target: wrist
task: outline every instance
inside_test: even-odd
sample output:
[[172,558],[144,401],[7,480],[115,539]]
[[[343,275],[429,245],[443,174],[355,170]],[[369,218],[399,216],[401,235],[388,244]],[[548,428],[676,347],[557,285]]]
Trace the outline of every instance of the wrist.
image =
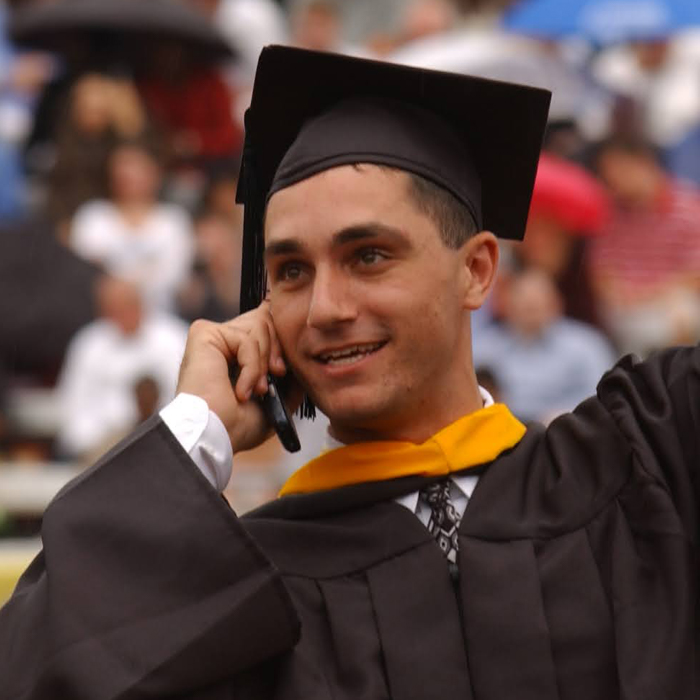
[[206,400],[197,395],[181,392],[171,402],[160,411],[160,416],[175,437],[213,487],[220,491],[225,488],[231,476],[233,451],[228,433],[220,417],[210,410]]

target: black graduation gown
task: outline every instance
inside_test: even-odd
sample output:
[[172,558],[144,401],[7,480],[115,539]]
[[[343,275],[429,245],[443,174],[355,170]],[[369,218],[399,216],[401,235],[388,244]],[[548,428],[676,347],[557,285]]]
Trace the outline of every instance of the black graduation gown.
[[68,487],[49,505],[44,522],[44,550],[23,577],[13,598],[0,614],[0,695],[1,700],[162,698],[311,700],[453,698],[483,700],[695,700],[699,697],[698,506],[700,499],[700,351],[679,348],[645,363],[622,362],[601,381],[597,395],[546,428],[532,426],[517,446],[486,466],[460,526],[459,579],[451,578],[445,559],[416,517],[391,499],[425,482],[419,477],[352,486],[322,493],[282,498],[238,519],[203,478],[165,426],[155,418]]

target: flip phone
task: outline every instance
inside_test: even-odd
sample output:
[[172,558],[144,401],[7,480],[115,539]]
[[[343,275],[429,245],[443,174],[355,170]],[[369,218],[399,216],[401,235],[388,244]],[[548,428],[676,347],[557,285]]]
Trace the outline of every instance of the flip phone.
[[[254,398],[261,405],[267,421],[275,431],[283,447],[290,452],[298,452],[301,447],[296,428],[282,399],[279,380],[268,373],[267,378],[268,390],[264,396]],[[234,387],[241,369],[233,362],[229,368],[229,376]]]
[[276,378],[267,374],[268,390],[264,396],[259,398],[268,421],[275,430],[280,441],[287,451],[292,452],[296,452],[300,450],[300,443],[296,429],[282,398],[279,384]]

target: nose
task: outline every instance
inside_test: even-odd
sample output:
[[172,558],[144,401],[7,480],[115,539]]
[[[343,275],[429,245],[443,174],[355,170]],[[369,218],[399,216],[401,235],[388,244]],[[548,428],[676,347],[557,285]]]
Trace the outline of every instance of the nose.
[[357,316],[357,304],[348,279],[339,269],[325,268],[317,268],[314,278],[308,310],[307,319],[307,325],[319,329],[327,329],[354,320]]

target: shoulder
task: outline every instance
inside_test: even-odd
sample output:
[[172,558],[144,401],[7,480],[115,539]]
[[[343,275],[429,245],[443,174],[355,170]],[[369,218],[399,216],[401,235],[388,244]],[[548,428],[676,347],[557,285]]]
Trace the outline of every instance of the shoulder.
[[78,330],[74,335],[68,347],[68,356],[73,357],[84,357],[90,355],[101,355],[105,349],[111,345],[115,337],[115,332],[113,326],[107,321],[102,319],[98,319],[87,324]]
[[620,359],[611,370],[604,375],[598,387],[598,395],[609,404],[614,405],[619,397],[632,398],[657,403],[671,391],[679,390],[689,395],[700,380],[700,346],[680,346],[663,350],[652,354],[645,361],[631,354]]
[[469,504],[471,523],[466,525],[474,536],[500,540],[511,540],[523,538],[548,539],[572,532],[587,525],[621,493],[632,476],[631,446],[599,400],[591,397],[573,411],[557,418],[547,427],[534,423],[528,425],[527,433],[520,443],[493,462],[481,477]]
[[176,317],[163,314],[157,314],[148,319],[145,327],[151,335],[163,340],[165,342],[170,342],[185,343],[188,331],[188,325],[183,321]]
[[189,221],[190,217],[186,209],[179,205],[172,202],[159,201],[154,211],[161,217],[174,219],[176,220]]
[[191,227],[191,218],[187,211],[179,205],[168,202],[159,202],[155,207],[152,213],[152,220],[157,222],[161,227],[166,227],[170,230],[176,230],[180,233],[184,232],[188,232]]
[[91,249],[93,244],[97,243],[100,248],[105,242],[105,232],[109,237],[109,232],[116,230],[116,209],[111,203],[105,200],[94,200],[81,205],[75,213],[71,227],[70,240],[71,245],[80,249],[87,246]]
[[76,212],[75,217],[75,222],[79,222],[89,220],[112,218],[115,214],[116,210],[113,204],[108,200],[91,200],[81,205]]
[[696,347],[675,347],[656,353],[643,361],[632,355],[626,356],[604,375],[597,388],[597,395],[619,429],[638,452],[658,455],[658,459],[646,467],[657,476],[684,460],[695,465],[700,457],[700,444],[698,440],[700,393],[700,350]]

